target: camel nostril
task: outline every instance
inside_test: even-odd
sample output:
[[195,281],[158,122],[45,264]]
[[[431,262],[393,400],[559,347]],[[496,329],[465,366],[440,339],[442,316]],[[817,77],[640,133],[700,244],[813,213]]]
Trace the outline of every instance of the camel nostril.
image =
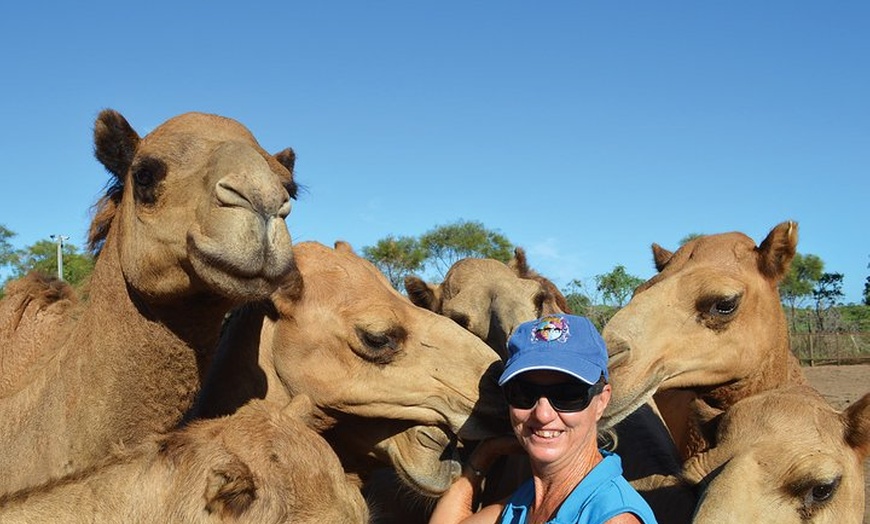
[[232,180],[227,177],[217,182],[216,186],[215,195],[220,204],[229,207],[243,207],[253,210],[254,206],[250,200],[245,196],[243,192],[235,188],[232,183]]
[[282,219],[286,219],[289,215],[291,211],[291,202],[289,197],[283,201],[277,212],[277,216]]

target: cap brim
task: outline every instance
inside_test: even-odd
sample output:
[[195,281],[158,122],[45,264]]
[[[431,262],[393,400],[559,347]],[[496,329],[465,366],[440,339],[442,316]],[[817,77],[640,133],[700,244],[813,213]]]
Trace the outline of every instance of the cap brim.
[[[505,368],[498,382],[499,387],[520,373],[535,370],[549,370],[558,371],[574,377],[589,385],[597,383],[602,373],[601,367],[590,362],[585,358],[569,351],[558,353],[547,351],[544,359],[541,351],[528,351],[515,358],[509,359]],[[547,364],[542,364],[542,359]]]

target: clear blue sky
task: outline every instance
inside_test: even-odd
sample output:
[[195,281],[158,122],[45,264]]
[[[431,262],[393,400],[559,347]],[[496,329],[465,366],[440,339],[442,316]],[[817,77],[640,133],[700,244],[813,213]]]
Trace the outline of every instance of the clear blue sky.
[[19,248],[59,232],[83,247],[90,209],[109,177],[92,156],[91,130],[95,116],[103,107],[119,110],[142,136],[171,116],[194,109],[239,119],[270,152],[292,146],[297,152],[297,180],[308,188],[287,220],[295,241],[346,239],[359,250],[388,235],[415,235],[459,219],[480,221],[527,249],[531,265],[563,286],[573,278],[588,281],[620,264],[644,279],[654,274],[650,246],[653,241],[673,250],[686,234],[743,231],[759,243],[774,225],[789,218],[800,222],[799,253],[820,255],[827,271],[845,273],[846,302],[859,302],[870,258],[866,203],[870,194],[870,3],[863,1],[608,2],[342,1],[305,2],[5,2],[0,9],[0,171],[0,223],[17,233],[12,243]]

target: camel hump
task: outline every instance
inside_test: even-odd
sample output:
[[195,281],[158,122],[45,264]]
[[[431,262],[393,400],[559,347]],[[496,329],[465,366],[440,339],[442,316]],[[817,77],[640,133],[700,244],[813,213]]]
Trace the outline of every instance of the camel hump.
[[13,281],[6,288],[7,295],[0,303],[0,398],[6,397],[17,391],[27,384],[35,371],[41,368],[40,363],[50,356],[49,337],[56,336],[68,315],[67,311],[78,303],[78,298],[72,286],[64,281],[40,272],[32,272],[23,277]]

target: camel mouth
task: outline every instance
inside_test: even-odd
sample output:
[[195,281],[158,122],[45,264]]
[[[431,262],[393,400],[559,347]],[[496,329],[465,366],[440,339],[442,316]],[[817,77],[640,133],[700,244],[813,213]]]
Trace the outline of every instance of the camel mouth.
[[461,473],[462,467],[457,436],[449,428],[440,426],[415,426],[405,433],[411,438],[411,446],[406,449],[394,445],[389,453],[391,462],[402,480],[418,493],[430,497],[437,497],[443,494]]
[[190,263],[195,274],[210,286],[222,291],[227,296],[245,300],[263,298],[271,294],[286,275],[298,270],[295,263],[289,233],[283,220],[273,219],[264,222],[254,213],[244,212],[245,219],[237,218],[218,231],[214,226],[206,230],[196,226],[189,232],[187,240]]

